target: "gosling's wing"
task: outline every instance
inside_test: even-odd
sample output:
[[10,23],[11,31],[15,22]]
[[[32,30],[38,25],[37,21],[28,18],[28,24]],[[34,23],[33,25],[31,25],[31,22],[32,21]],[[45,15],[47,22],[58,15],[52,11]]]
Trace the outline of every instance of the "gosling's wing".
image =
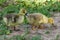
[[33,13],[32,15],[34,16],[36,21],[34,22],[41,23],[48,23],[48,17],[47,17],[44,15],[40,13]]
[[43,15],[43,23],[48,23],[48,17],[47,17]]
[[40,14],[38,15],[39,19],[39,23],[48,23],[48,17],[42,14]]
[[29,23],[34,23],[34,22],[36,19],[36,15],[34,14],[28,14],[26,17]]

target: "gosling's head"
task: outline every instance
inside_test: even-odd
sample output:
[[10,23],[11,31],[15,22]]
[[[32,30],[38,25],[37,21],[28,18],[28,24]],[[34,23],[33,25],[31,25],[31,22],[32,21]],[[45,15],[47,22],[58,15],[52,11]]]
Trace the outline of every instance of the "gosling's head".
[[27,12],[25,8],[21,8],[23,9],[20,9],[19,14],[20,15],[26,15]]
[[48,18],[48,23],[53,24],[54,24],[54,19],[52,18]]

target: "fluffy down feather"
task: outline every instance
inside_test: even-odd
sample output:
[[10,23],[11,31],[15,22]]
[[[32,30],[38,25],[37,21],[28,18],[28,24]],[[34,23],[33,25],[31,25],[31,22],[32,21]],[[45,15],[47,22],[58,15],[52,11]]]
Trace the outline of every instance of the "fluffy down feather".
[[[33,13],[31,14],[27,14],[27,16],[26,17],[29,23],[34,26],[39,26],[39,25],[47,23],[54,24],[54,22],[53,18],[49,18],[46,16],[40,13]],[[33,28],[34,30],[34,27]]]

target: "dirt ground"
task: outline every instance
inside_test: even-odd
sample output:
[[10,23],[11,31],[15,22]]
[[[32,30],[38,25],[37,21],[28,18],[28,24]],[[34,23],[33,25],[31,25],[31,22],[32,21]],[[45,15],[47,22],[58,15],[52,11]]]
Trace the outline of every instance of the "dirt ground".
[[[17,32],[14,31],[13,33],[10,34],[10,35],[6,35],[6,37],[7,37],[9,38],[16,35],[21,35],[22,33],[24,33],[25,30],[25,27],[28,27],[29,30],[30,30],[30,33],[29,36],[32,36],[38,34],[42,36],[43,40],[55,40],[57,36],[57,35],[60,35],[60,13],[59,12],[56,13],[56,12],[51,12],[54,15],[52,16],[54,18],[54,21],[57,28],[57,29],[55,29],[52,27],[52,28],[47,28],[47,29],[38,29],[38,30],[35,30],[35,31],[31,30],[31,26],[30,25],[22,25],[20,26],[20,31]],[[49,33],[46,33],[47,31],[49,31]],[[0,39],[1,37],[5,36],[3,35],[3,36],[0,36]],[[60,40],[60,38],[58,40]],[[3,38],[1,39],[2,40]],[[54,14],[53,13],[54,13]],[[49,25],[48,25],[49,26]]]

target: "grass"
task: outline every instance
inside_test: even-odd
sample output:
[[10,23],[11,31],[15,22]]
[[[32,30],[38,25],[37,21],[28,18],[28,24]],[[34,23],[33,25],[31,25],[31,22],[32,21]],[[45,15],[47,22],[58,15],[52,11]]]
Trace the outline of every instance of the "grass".
[[57,34],[56,38],[55,39],[55,40],[59,40],[60,36],[60,35]]
[[31,38],[33,39],[30,40],[42,40],[42,39],[41,35],[37,35]]
[[45,34],[49,34],[50,32],[51,31],[46,31]]
[[[18,36],[14,36],[9,39],[9,40],[42,40],[42,39],[41,35],[35,35],[34,37],[30,36],[33,38],[29,39],[31,38],[27,39],[26,39],[26,35],[25,37],[20,36],[22,35],[16,35]],[[27,36],[27,38],[28,38],[28,37]]]
[[10,34],[10,32],[7,28],[4,22],[2,20],[0,23],[0,35],[3,34]]
[[5,0],[0,0],[0,5],[4,3],[5,2],[7,1]]

